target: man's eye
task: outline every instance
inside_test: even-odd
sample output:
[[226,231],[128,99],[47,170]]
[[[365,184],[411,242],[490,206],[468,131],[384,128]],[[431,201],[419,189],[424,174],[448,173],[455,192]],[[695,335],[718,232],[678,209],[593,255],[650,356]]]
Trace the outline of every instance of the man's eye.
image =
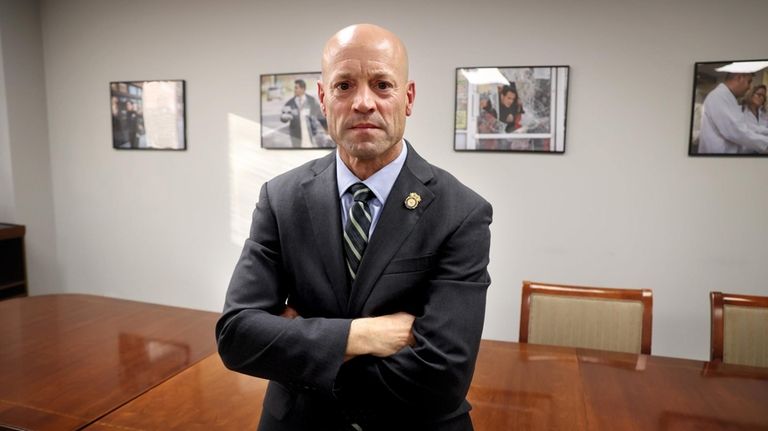
[[342,90],[348,90],[350,87],[349,83],[343,82],[336,85],[336,88]]
[[381,81],[377,83],[377,88],[381,90],[384,90],[389,89],[393,87],[391,83],[383,81]]

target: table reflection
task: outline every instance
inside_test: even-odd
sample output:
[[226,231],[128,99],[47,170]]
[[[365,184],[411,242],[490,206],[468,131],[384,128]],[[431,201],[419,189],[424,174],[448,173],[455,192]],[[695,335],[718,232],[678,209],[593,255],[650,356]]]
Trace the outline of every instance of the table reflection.
[[158,376],[169,375],[187,368],[190,364],[190,349],[189,345],[173,341],[147,338],[141,335],[129,333],[118,333],[119,380],[121,387],[128,392],[148,385],[157,380]]

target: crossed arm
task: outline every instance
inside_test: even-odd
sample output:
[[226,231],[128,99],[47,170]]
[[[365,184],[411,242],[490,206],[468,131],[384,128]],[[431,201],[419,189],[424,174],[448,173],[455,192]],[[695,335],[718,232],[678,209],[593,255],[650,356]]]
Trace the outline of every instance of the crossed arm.
[[[345,361],[361,355],[370,355],[378,357],[389,357],[407,346],[414,346],[415,340],[412,329],[415,316],[404,312],[399,312],[393,314],[376,317],[354,319],[351,323],[345,353]],[[300,317],[299,313],[287,305],[281,316],[290,319]]]
[[[485,293],[490,281],[486,270],[490,237],[491,207],[482,201],[456,224],[446,223],[442,227],[451,226],[446,237],[442,237],[434,267],[412,292],[424,301],[415,316],[404,312],[356,319],[313,317],[299,317],[295,310],[285,308],[286,280],[280,267],[285,255],[280,246],[276,219],[265,186],[254,214],[251,237],[247,240],[228,293],[224,312],[216,327],[220,355],[227,367],[240,372],[272,380],[304,390],[332,393],[346,405],[361,409],[370,408],[387,411],[386,406],[402,411],[413,409],[437,418],[454,411],[463,401],[472,376],[484,317]],[[416,276],[396,274],[394,279],[408,283]]]

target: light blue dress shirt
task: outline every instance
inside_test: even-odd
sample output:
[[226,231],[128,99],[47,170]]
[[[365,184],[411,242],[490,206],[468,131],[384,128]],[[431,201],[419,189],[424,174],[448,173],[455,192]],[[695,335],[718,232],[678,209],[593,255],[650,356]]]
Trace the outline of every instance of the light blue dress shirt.
[[372,191],[375,196],[368,203],[372,218],[372,222],[369,232],[369,239],[372,236],[384,204],[404,164],[407,154],[407,145],[403,142],[402,149],[398,157],[375,173],[370,177],[363,181],[356,177],[349,169],[340,158],[338,150],[336,152],[336,172],[339,196],[341,201],[341,210],[342,226],[346,225],[349,209],[353,200],[352,195],[346,191],[350,186],[358,182],[362,182]]

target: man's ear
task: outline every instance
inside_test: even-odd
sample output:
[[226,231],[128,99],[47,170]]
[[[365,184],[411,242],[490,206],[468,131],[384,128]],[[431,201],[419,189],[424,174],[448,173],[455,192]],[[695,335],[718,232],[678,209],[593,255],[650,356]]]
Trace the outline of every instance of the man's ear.
[[406,116],[410,116],[412,114],[415,97],[415,85],[414,81],[409,81],[407,85],[406,95],[407,99],[406,112]]
[[319,80],[317,83],[317,91],[318,97],[323,115],[327,117],[325,104],[324,101],[324,96],[325,96],[323,87],[323,83]]

